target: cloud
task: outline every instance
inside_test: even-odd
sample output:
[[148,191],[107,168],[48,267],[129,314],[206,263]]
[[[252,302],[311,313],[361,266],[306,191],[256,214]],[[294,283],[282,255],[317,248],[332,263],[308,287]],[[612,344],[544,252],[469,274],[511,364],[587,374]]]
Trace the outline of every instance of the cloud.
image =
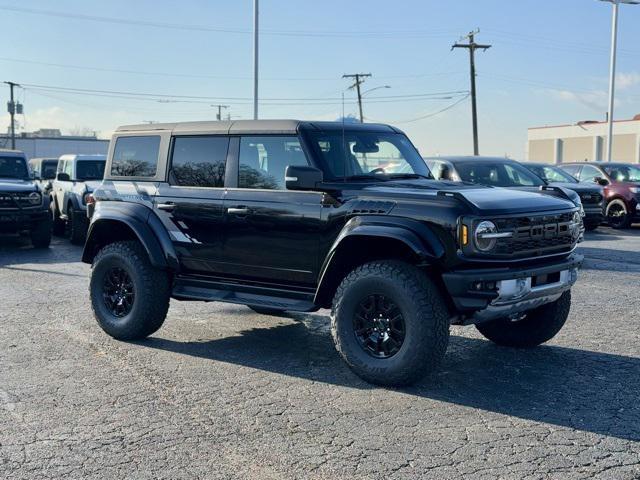
[[630,73],[621,73],[617,74],[616,79],[616,88],[620,90],[624,90],[632,88],[640,84],[640,73],[634,72]]
[[562,101],[577,103],[599,112],[607,109],[607,91],[597,90],[589,92],[578,92],[566,90],[547,90],[546,92],[556,99]]

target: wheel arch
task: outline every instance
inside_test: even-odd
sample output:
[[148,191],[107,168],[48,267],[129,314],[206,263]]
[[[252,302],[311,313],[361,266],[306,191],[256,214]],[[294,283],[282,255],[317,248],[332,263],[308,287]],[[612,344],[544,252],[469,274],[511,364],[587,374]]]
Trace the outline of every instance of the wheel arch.
[[373,217],[355,217],[347,223],[334,242],[327,255],[320,270],[319,280],[314,299],[315,304],[322,307],[329,306],[339,284],[348,273],[358,266],[371,261],[386,259],[404,260],[412,264],[426,267],[436,264],[444,256],[445,250],[440,240],[428,226],[420,222],[399,218]]
[[107,245],[118,241],[131,240],[138,240],[148,255],[152,265],[157,268],[170,269],[175,271],[179,269],[177,257],[171,241],[161,223],[148,207],[135,204],[126,204],[105,206],[99,203],[95,211],[90,224],[81,260],[86,263],[91,263],[99,250]]

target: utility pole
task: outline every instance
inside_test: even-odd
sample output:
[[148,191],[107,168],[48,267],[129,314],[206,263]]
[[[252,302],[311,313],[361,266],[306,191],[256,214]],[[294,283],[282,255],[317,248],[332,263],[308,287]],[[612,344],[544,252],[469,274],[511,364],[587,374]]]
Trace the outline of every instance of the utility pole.
[[609,107],[607,116],[608,130],[607,152],[606,161],[611,163],[612,159],[613,144],[614,140],[613,133],[614,111],[615,89],[616,58],[617,54],[617,35],[618,27],[619,5],[621,3],[635,5],[640,3],[636,0],[602,0],[612,4],[613,8],[612,17],[610,67],[609,90]]
[[258,82],[259,76],[258,72],[259,66],[259,0],[254,0],[254,49],[253,53],[254,71],[254,120],[258,120]]
[[365,74],[363,73],[358,73],[354,74],[346,74],[341,78],[349,78],[354,79],[354,83],[348,89],[356,89],[358,99],[360,122],[364,123],[363,109],[362,104],[362,99],[361,86],[365,81],[365,79],[370,77],[373,75],[370,73]]
[[491,45],[484,45],[475,43],[475,35],[479,33],[479,29],[471,32],[463,38],[469,39],[467,44],[457,43],[452,46],[452,50],[458,48],[468,49],[470,54],[470,64],[471,86],[472,108],[473,135],[474,147],[474,155],[479,155],[478,127],[477,112],[476,78],[475,59],[475,51],[479,49],[485,51],[493,46]]
[[228,105],[223,105],[217,104],[219,105],[210,105],[213,107],[217,107],[218,111],[216,118],[219,121],[223,120],[222,119],[222,109],[227,109],[231,107]]
[[10,89],[10,101],[8,104],[8,111],[10,114],[10,119],[11,124],[10,128],[11,136],[11,148],[15,151],[15,122],[16,104],[14,101],[14,87],[19,87],[20,85],[16,83],[8,81],[4,81],[5,84],[9,85]]

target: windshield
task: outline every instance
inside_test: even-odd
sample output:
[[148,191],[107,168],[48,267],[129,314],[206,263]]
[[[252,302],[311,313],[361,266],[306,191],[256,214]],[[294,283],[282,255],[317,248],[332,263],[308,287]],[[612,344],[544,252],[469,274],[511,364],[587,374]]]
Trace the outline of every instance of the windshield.
[[76,169],[76,179],[81,181],[92,180],[102,180],[104,175],[105,163],[107,163],[103,160],[94,161],[83,160],[77,162]]
[[526,168],[527,168],[539,177],[546,181],[550,183],[555,182],[580,183],[576,179],[566,172],[559,168],[550,166],[530,165],[525,164]]
[[613,181],[622,182],[640,182],[640,168],[632,166],[622,165],[614,165],[612,166],[605,166],[603,167],[606,173],[610,176]]
[[54,179],[56,175],[57,166],[58,160],[52,161],[43,161],[41,168],[42,170],[41,174],[41,178],[47,180]]
[[371,179],[386,180],[396,178],[432,178],[429,170],[419,153],[405,135],[392,133],[359,132],[349,131],[333,131],[329,132],[310,132],[311,146],[322,165],[327,180],[348,179]]
[[6,178],[25,179],[29,177],[27,166],[25,159],[21,157],[0,157],[0,178]]
[[504,187],[541,186],[545,184],[540,178],[533,174],[526,168],[515,162],[496,162],[474,161],[464,161],[456,164],[456,169],[462,181],[491,186]]

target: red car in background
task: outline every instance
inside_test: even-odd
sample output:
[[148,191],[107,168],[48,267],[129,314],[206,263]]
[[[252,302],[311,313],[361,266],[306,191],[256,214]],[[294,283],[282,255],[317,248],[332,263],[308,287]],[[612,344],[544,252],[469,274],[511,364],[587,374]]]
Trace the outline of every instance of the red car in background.
[[570,163],[557,165],[581,182],[593,182],[603,186],[605,195],[605,212],[606,220],[611,227],[618,229],[627,228],[634,222],[640,222],[640,164],[612,162],[610,163]]

